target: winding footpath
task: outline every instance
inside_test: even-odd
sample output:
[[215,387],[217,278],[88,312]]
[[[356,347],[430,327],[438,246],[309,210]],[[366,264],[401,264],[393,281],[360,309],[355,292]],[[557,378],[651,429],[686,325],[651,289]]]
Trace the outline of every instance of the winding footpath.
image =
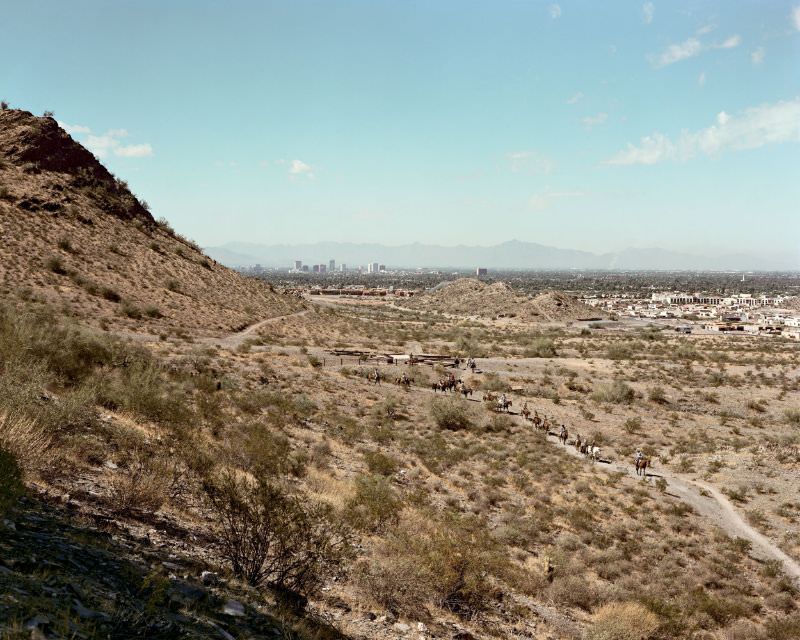
[[221,338],[212,337],[206,339],[206,342],[213,344],[222,348],[233,350],[239,346],[246,340],[251,337],[264,327],[276,322],[290,318],[299,318],[309,313],[310,309],[305,307],[305,309],[287,314],[271,317],[253,324],[240,331]]
[[[774,543],[747,523],[727,498],[719,490],[704,482],[697,480],[691,480],[661,467],[657,473],[648,472],[646,478],[662,478],[668,482],[667,493],[690,505],[698,514],[709,520],[732,537],[738,537],[748,540],[752,545],[750,553],[753,557],[763,560],[774,560],[780,562],[785,573],[800,587],[800,564],[783,551]],[[602,468],[636,477],[632,463],[627,465],[608,461],[601,461]],[[573,445],[561,445],[554,434],[548,434],[547,439],[560,447],[564,448],[571,455],[585,459],[584,455],[575,450]]]

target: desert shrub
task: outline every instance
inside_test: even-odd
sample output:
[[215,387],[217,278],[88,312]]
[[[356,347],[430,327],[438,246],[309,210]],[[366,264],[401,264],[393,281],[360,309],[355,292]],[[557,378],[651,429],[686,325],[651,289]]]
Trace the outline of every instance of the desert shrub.
[[399,466],[398,461],[394,458],[377,451],[366,451],[363,455],[369,470],[371,474],[378,474],[384,476],[390,476],[397,472]]
[[592,399],[597,402],[604,402],[620,404],[630,404],[633,400],[635,396],[634,390],[624,382],[617,380],[610,384],[601,384],[596,387],[592,394]]
[[117,303],[121,301],[121,295],[113,289],[109,287],[102,287],[100,290],[100,295],[105,299],[109,301]]
[[637,416],[626,419],[623,425],[623,428],[627,433],[632,434],[639,432],[642,426],[642,422],[641,417]]
[[352,556],[351,536],[348,529],[334,518],[331,508],[289,494],[277,485],[268,481],[253,481],[224,473],[205,482],[204,486],[209,504],[215,514],[222,554],[230,564],[234,574],[254,586],[266,585],[306,596],[314,593],[331,573]]
[[650,401],[660,404],[667,404],[667,398],[665,392],[663,388],[659,386],[654,386],[649,389],[648,393],[648,397]]
[[481,388],[486,391],[502,392],[506,392],[510,391],[510,386],[507,381],[496,374],[491,373],[487,373],[480,384]]
[[176,292],[176,293],[180,292],[180,285],[178,281],[174,279],[169,279],[166,283],[166,287],[169,291]]
[[14,505],[21,494],[23,489],[21,471],[14,455],[10,452],[0,447],[0,518]]
[[769,618],[765,625],[767,638],[770,640],[793,640],[800,637],[800,613],[796,612],[786,616]]
[[156,512],[166,500],[171,482],[170,469],[164,460],[142,451],[135,450],[125,468],[119,470],[109,478],[109,497],[112,508],[119,513],[144,512]]
[[45,264],[46,268],[52,272],[58,275],[66,275],[67,271],[63,261],[59,256],[51,256],[45,260]]
[[606,356],[610,359],[615,360],[630,359],[633,354],[631,347],[629,345],[620,343],[610,344],[606,351]]
[[72,245],[70,238],[65,236],[60,238],[57,242],[57,246],[62,250],[69,253],[74,253],[74,248]]
[[723,640],[767,640],[764,628],[760,625],[748,620],[737,620],[727,629],[723,632],[722,636]]
[[523,353],[524,357],[533,358],[549,358],[557,356],[557,351],[555,343],[552,339],[544,337],[539,337],[532,340],[530,344],[524,349]]
[[111,410],[125,409],[152,421],[167,424],[187,423],[193,415],[184,392],[170,382],[154,363],[149,360],[143,353],[140,358],[132,359],[128,366],[120,368],[111,375],[102,376],[97,380],[96,389],[98,403]]
[[313,368],[320,368],[324,365],[321,359],[315,355],[309,354],[307,358],[309,365]]
[[446,398],[434,398],[431,403],[430,408],[431,415],[435,422],[440,428],[452,430],[468,429],[472,424],[472,415],[466,402],[459,398],[453,397]]
[[659,627],[659,619],[655,614],[641,604],[633,602],[614,602],[602,606],[594,613],[592,626],[588,630],[586,634],[587,640],[647,640],[653,636]]
[[484,427],[485,431],[492,433],[507,433],[512,430],[514,423],[513,419],[509,415],[500,413],[493,413],[488,419]]
[[120,313],[125,316],[132,319],[140,319],[144,316],[141,308],[129,301],[126,300],[122,302],[119,308]]
[[415,618],[430,604],[469,617],[488,608],[499,595],[493,576],[503,575],[509,563],[495,541],[491,539],[481,521],[450,514],[438,520],[428,517],[409,517],[376,545],[373,556],[360,562],[355,569],[355,581],[362,591],[379,604],[393,611]]
[[158,307],[154,305],[147,305],[142,309],[142,313],[147,317],[157,319],[163,317],[163,315]]
[[306,456],[298,451],[293,451],[288,437],[281,433],[273,430],[261,423],[255,423],[249,426],[245,440],[244,449],[247,460],[245,466],[257,476],[261,477],[274,478],[288,474],[300,477],[304,475],[306,470]]
[[551,597],[560,604],[574,607],[578,607],[587,611],[596,606],[599,600],[599,595],[596,588],[582,577],[575,575],[570,575],[556,578],[548,590]]
[[796,427],[800,427],[800,409],[792,408],[788,408],[784,413],[784,418],[787,424]]
[[402,508],[402,501],[391,484],[385,477],[376,475],[363,475],[356,478],[354,482],[354,494],[346,501],[344,510],[346,519],[355,528],[362,531],[377,532],[384,530],[387,525],[396,523]]

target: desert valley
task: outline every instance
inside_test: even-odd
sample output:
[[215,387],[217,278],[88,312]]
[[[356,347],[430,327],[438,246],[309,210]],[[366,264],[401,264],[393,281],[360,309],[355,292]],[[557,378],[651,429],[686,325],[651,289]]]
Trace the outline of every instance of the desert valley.
[[[518,283],[461,278],[419,287],[409,297],[312,295],[312,286],[243,275],[206,256],[199,246],[150,213],[149,207],[52,119],[6,107],[0,114],[0,638],[126,638],[581,639],[789,640],[800,635],[800,343],[784,336],[674,329],[700,322],[634,318],[585,302],[597,290],[526,292]],[[783,293],[788,307],[797,309],[797,273],[775,276],[761,294]]]

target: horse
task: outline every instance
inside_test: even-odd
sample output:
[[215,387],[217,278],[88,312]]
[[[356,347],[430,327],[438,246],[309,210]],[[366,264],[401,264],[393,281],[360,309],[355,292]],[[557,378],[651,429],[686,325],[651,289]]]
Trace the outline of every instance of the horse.
[[396,378],[395,382],[399,385],[403,386],[409,389],[413,382],[413,379],[409,378],[406,376],[401,376]]
[[530,419],[531,414],[530,410],[527,405],[527,403],[525,403],[522,408],[521,413],[522,416],[525,421],[529,421]]
[[635,465],[636,475],[647,477],[647,468],[651,465],[651,461],[649,457],[643,457],[635,461]]
[[500,411],[508,412],[513,403],[509,398],[504,401],[500,398],[497,402],[497,410]]
[[466,400],[468,396],[472,396],[473,392],[474,392],[472,388],[469,387],[462,382],[459,386],[458,391],[463,395]]
[[532,422],[534,426],[537,430],[539,429],[542,423],[542,419],[539,417],[538,412],[535,411],[534,416],[532,419]]
[[558,438],[560,442],[564,445],[566,445],[568,437],[568,433],[567,429],[563,429],[559,434]]
[[574,444],[576,451],[580,452],[581,444],[582,440],[580,434],[579,433],[576,437]]
[[599,446],[591,446],[587,447],[587,454],[590,460],[596,462],[600,460],[600,454],[601,450]]
[[483,401],[488,403],[495,402],[496,402],[498,398],[497,396],[494,392],[490,391],[486,391],[483,396]]

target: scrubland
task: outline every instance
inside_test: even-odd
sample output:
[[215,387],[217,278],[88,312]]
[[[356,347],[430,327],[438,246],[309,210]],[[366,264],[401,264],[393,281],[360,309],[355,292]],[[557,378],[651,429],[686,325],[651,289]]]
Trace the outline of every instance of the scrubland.
[[[601,445],[604,459],[626,464],[638,446],[653,457],[655,475],[663,468],[687,478],[701,478],[722,490],[751,523],[797,560],[800,556],[796,486],[798,459],[798,345],[778,341],[677,335],[651,327],[635,329],[464,320],[376,305],[317,305],[271,321],[240,339],[171,335],[133,342],[80,325],[43,305],[22,302],[0,313],[0,461],[6,469],[0,500],[10,520],[42,503],[80,517],[88,529],[147,539],[148,553],[159,553],[169,562],[219,573],[216,597],[232,593],[253,612],[263,610],[287,636],[305,637],[656,638],[794,638],[800,631],[797,587],[778,563],[757,558],[747,539],[728,535],[671,493],[668,483],[639,478],[575,457],[518,416],[521,403]],[[440,365],[396,366],[331,353],[337,349],[383,354],[431,353],[478,357],[479,373],[454,372],[476,391],[470,398],[432,393],[431,383],[452,371]],[[154,618],[174,576],[158,562],[139,578]],[[43,603],[0,599],[0,611],[18,632]],[[484,390],[505,391],[514,401],[511,414],[496,413],[480,400]],[[172,606],[195,622],[217,611],[207,600]],[[237,637],[243,624],[217,614],[213,621]],[[68,602],[48,605],[51,617],[75,615]],[[392,381],[404,371],[415,381],[407,390]],[[97,600],[93,605],[114,621],[115,609]],[[368,378],[376,366],[385,374],[381,385]]]

